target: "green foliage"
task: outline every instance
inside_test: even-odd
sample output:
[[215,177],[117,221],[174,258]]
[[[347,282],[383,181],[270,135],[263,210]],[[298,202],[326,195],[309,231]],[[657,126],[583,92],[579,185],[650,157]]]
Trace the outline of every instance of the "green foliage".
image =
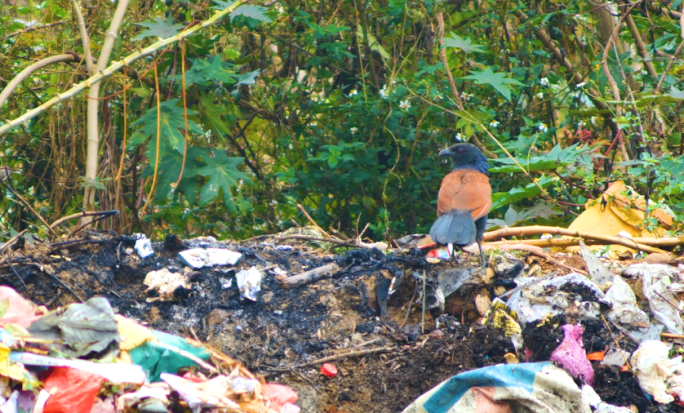
[[[598,38],[599,19],[587,1],[502,3],[497,1],[426,2],[390,0],[382,2],[299,2],[284,0],[264,6],[242,4],[228,18],[157,54],[133,63],[124,77],[121,72],[102,83],[100,125],[103,160],[97,180],[84,181],[86,96],[78,95],[14,130],[0,142],[1,165],[12,169],[11,182],[44,215],[54,218],[80,210],[82,186],[97,188],[100,206],[125,208],[119,230],[240,238],[308,223],[296,206],[303,205],[320,226],[355,235],[367,226],[366,236],[377,238],[427,231],[435,218],[435,201],[440,182],[450,166],[435,156],[444,147],[475,137],[491,155],[493,203],[490,221],[496,225],[529,223],[568,224],[579,206],[601,194],[608,183],[622,178],[657,205],[668,205],[676,215],[684,212],[684,168],[681,121],[683,68],[678,61],[668,66],[680,42],[679,23],[657,2],[650,2],[647,18],[638,6],[629,11],[647,47],[647,55],[639,56],[631,32],[624,24],[618,29],[618,55],[610,51],[603,66],[604,43]],[[8,6],[0,12],[0,88],[33,61],[69,50],[82,56],[84,51],[70,3],[49,1]],[[111,59],[118,60],[234,4],[230,1],[137,3],[128,12]],[[14,119],[86,78],[82,62],[35,71],[0,109],[0,119]],[[8,235],[36,221],[10,201],[11,193],[1,194],[0,232]],[[103,3],[97,13],[85,13],[93,52],[97,57],[116,4]],[[139,207],[152,195],[149,213],[138,220]],[[70,22],[28,31],[35,22],[46,23]],[[536,35],[542,29],[557,50]],[[116,181],[121,154],[124,161],[121,181]],[[444,33],[437,33],[439,15],[444,16]],[[128,88],[125,107],[121,91],[125,81]],[[458,98],[454,94],[446,70],[450,70]],[[152,59],[157,61],[158,79],[153,76]],[[156,81],[161,91],[158,111]]]

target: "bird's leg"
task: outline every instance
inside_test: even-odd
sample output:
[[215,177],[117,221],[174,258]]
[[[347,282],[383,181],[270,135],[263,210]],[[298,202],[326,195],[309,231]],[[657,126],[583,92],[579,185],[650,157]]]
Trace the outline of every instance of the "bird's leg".
[[485,254],[484,253],[482,246],[481,240],[478,239],[477,241],[476,239],[479,249],[480,252],[481,266],[483,269],[486,268]]

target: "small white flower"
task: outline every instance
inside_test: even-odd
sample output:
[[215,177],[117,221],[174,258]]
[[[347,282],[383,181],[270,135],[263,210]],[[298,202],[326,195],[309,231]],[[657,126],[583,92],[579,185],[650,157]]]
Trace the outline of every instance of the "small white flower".
[[461,133],[457,133],[455,136],[455,140],[461,142],[459,141],[463,141],[463,137]]
[[585,126],[586,124],[587,123],[583,121],[579,121],[581,122],[578,122],[577,126],[579,127],[577,128],[581,128]]
[[274,206],[278,204],[279,203],[275,200],[272,200],[271,203],[271,205],[275,205]]
[[392,80],[391,82],[393,85],[396,84],[396,80]]
[[596,120],[595,116],[591,116],[590,118],[590,122],[593,126],[594,125],[596,124]]
[[642,75],[646,75],[649,73],[645,70],[641,70],[640,72]]
[[239,183],[238,188],[241,188],[243,186],[244,182],[243,178],[242,180],[241,178],[238,183]]
[[383,99],[387,99],[388,95],[389,97],[389,91],[388,93],[387,87],[385,84],[382,89],[379,92],[379,93]]
[[359,93],[358,92],[356,89],[354,89],[350,91],[349,95],[350,97],[355,96]]
[[544,94],[541,92],[540,92],[536,94],[536,97],[539,99],[543,99]]
[[354,134],[358,131],[358,128],[354,127],[353,126],[350,130],[351,133]]
[[293,150],[293,146],[291,142],[288,146],[289,149],[292,150]]
[[491,122],[490,121],[489,126],[493,128],[497,128],[498,127],[500,123],[497,121],[495,120]]
[[310,122],[309,125],[311,127],[317,126],[317,122],[313,121],[315,122]]
[[435,94],[435,99],[437,100],[441,100],[443,99],[441,95],[437,94],[436,96]]
[[542,79],[541,77],[540,84],[543,86],[549,86],[549,83],[548,78],[544,77]]
[[583,87],[587,84],[584,82],[582,82],[576,85],[576,86],[578,89]]
[[548,127],[544,123],[540,123],[538,126],[538,130],[544,133],[548,131]]
[[411,106],[409,100],[408,102],[408,99],[400,102],[399,107],[404,110],[408,110]]

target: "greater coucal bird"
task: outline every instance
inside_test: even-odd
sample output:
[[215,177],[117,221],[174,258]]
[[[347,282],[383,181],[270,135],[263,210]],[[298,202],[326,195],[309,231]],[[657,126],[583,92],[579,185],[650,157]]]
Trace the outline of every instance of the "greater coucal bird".
[[461,247],[469,245],[476,241],[479,247],[481,261],[481,265],[485,267],[485,259],[481,244],[487,221],[487,215],[492,204],[487,158],[482,153],[476,146],[466,143],[462,143],[443,150],[439,153],[440,157],[444,156],[453,158],[453,170],[443,178],[438,197],[437,213],[438,217],[430,231],[430,236],[432,240],[440,244],[451,244]]

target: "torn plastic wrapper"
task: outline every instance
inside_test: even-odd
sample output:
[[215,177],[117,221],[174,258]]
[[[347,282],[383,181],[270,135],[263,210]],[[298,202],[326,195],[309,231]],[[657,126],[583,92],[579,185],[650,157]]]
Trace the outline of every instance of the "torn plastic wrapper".
[[169,373],[161,373],[161,379],[165,382],[181,396],[188,404],[189,408],[195,412],[199,412],[201,408],[231,408],[240,411],[240,405],[230,399],[226,396],[232,387],[230,378],[222,375],[202,383],[197,383]]
[[135,243],[134,247],[139,256],[144,259],[154,254],[154,250],[152,246],[151,240],[147,238],[144,234],[133,234],[138,238]]
[[281,384],[267,383],[264,387],[264,391],[266,398],[270,400],[276,405],[271,407],[277,407],[276,413],[299,413],[301,409],[293,403],[297,402],[298,397],[297,393],[289,387]]
[[137,391],[121,395],[117,398],[116,405],[117,411],[122,412],[133,408],[140,403],[147,405],[154,403],[160,407],[164,407],[164,411],[168,411],[169,402],[168,398],[170,391],[170,387],[165,383],[159,382],[144,385],[139,389]]
[[575,377],[593,386],[594,376],[594,371],[587,357],[582,341],[582,336],[584,329],[581,325],[566,324],[560,327],[564,330],[564,338],[560,345],[553,351],[550,357],[550,361],[554,361],[558,363]]
[[97,363],[81,360],[61,359],[24,352],[11,351],[8,359],[12,362],[35,366],[56,367],[67,367],[102,376],[110,382],[115,383],[126,383],[141,384],[145,382],[145,374],[140,366],[127,364]]
[[603,290],[605,290],[613,281],[614,275],[605,265],[585,244],[581,239],[579,242],[582,255],[587,265],[590,277],[593,282]]
[[403,411],[403,413],[424,413],[429,412],[452,413],[509,413],[513,411],[523,411],[533,413],[591,413],[590,405],[582,396],[582,392],[567,372],[549,362],[537,363],[501,364],[468,371],[457,375],[443,382],[421,396]]
[[[428,281],[425,303],[426,303],[426,309],[440,308],[443,312],[446,298],[458,290],[466,283],[480,284],[479,272],[479,268],[451,268],[438,272],[436,283],[432,280]],[[422,302],[422,298],[417,301]],[[413,277],[416,278],[415,272]]]
[[647,314],[638,308],[636,296],[631,288],[621,277],[617,275],[613,277],[613,284],[606,293],[606,297],[613,301],[613,306],[607,315],[608,319],[629,329],[642,328],[649,328],[649,318]]
[[159,295],[158,297],[147,297],[146,302],[169,301],[173,300],[175,291],[179,288],[190,289],[191,285],[188,280],[185,274],[178,272],[172,272],[167,268],[162,268],[161,270],[148,272],[143,282],[144,285],[148,286],[147,290],[148,292],[154,290],[158,291]]
[[487,313],[484,316],[481,323],[482,325],[489,324],[504,331],[507,337],[510,337],[516,334],[521,334],[522,330],[517,320],[517,316],[503,301],[498,298],[495,298]]
[[62,345],[59,350],[69,357],[81,357],[94,355],[98,358],[115,357],[119,352],[119,337],[117,324],[114,317],[114,313],[107,299],[103,297],[94,297],[81,304],[72,304],[51,312],[32,323],[28,328],[29,333],[34,337],[47,340],[62,340]]
[[656,320],[663,324],[670,333],[681,335],[684,334],[684,323],[678,308],[679,300],[677,300],[672,291],[674,289],[679,289],[680,274],[677,269],[667,265],[661,264],[649,264],[642,263],[632,265],[623,271],[623,275],[642,278],[644,295],[647,299],[651,310]]
[[507,302],[509,308],[516,313],[521,324],[536,322],[548,314],[556,315],[565,311],[576,299],[580,300],[579,310],[581,318],[597,318],[601,308],[612,308],[612,303],[600,289],[591,281],[583,275],[576,273],[572,273],[564,276],[547,279],[540,278],[523,280],[527,283],[517,288],[521,288],[512,293]]
[[[155,340],[153,341],[146,341],[141,345],[129,351],[133,363],[143,368],[147,377],[150,382],[154,382],[159,381],[161,373],[176,373],[180,368],[193,366],[197,364],[194,360],[184,356],[181,352],[185,352],[198,359],[203,360],[209,359],[210,355],[203,347],[196,347],[189,343],[186,339],[163,332],[152,330]],[[177,352],[172,350],[177,348]]]
[[235,265],[242,257],[241,253],[226,249],[216,248],[193,248],[179,253],[181,260],[189,266],[196,269],[207,267],[231,265]]
[[75,369],[62,367],[55,367],[44,383],[44,390],[50,393],[42,413],[90,413],[102,383],[106,380],[101,376],[97,374]]
[[682,356],[677,356],[669,360],[668,356],[671,346],[658,340],[644,340],[633,354],[631,360],[632,370],[635,374],[642,390],[646,393],[651,394],[656,402],[663,404],[667,404],[672,402],[676,399],[671,394],[675,394],[680,400],[684,400],[684,364],[682,364]]
[[256,267],[252,267],[248,270],[241,270],[236,275],[237,284],[240,292],[240,299],[248,299],[252,301],[257,301],[257,293],[261,291],[262,274]]

